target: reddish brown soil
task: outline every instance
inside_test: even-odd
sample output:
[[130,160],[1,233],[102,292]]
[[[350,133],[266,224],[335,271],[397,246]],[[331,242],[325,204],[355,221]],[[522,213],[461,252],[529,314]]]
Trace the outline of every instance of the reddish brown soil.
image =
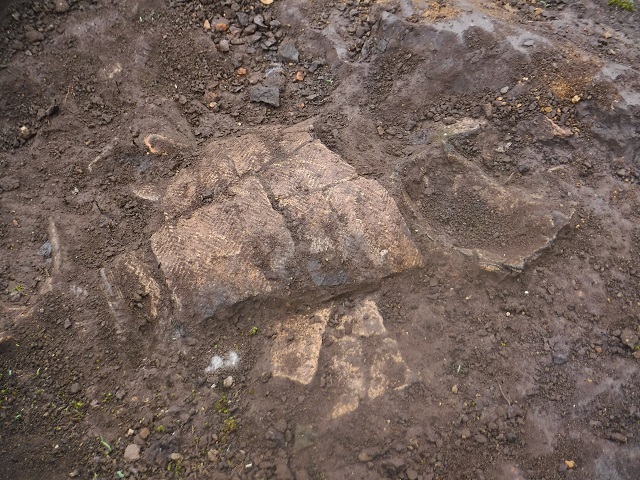
[[[0,479],[66,478],[211,479],[550,479],[638,480],[640,473],[640,14],[608,6],[605,0],[532,2],[461,0],[452,2],[276,0],[268,7],[258,1],[60,0],[11,3],[0,13],[0,263]],[[263,361],[278,333],[275,321],[296,314],[306,315],[317,299],[257,297],[208,318],[176,313],[165,288],[157,319],[149,315],[150,301],[127,276],[116,279],[124,288],[127,326],[115,323],[99,271],[133,251],[163,280],[148,239],[165,220],[159,207],[132,194],[132,185],[161,184],[192,168],[202,145],[261,126],[291,125],[314,117],[314,135],[365,177],[378,180],[394,197],[423,256],[425,266],[335,294],[336,317],[366,297],[373,298],[413,377],[409,385],[361,402],[356,410],[331,421],[328,403],[342,392],[330,368],[345,330],[331,320],[324,334],[316,375],[308,386],[271,376]],[[506,251],[523,245],[527,222],[487,215],[474,192],[453,198],[448,190],[459,171],[445,166],[435,188],[424,183],[444,157],[437,137],[443,126],[467,117],[485,122],[480,134],[451,139],[449,146],[499,184],[576,212],[550,246],[527,260],[524,269],[487,271],[477,259],[458,250],[472,245]],[[144,136],[165,131],[190,148],[161,157],[148,156]],[[257,82],[279,87],[279,107],[250,101],[250,88]],[[204,373],[212,354],[239,353],[240,365],[224,372]],[[276,52],[289,42],[299,51],[299,61],[281,62]],[[125,460],[125,447],[139,445],[140,460]],[[363,359],[381,347],[371,340],[363,342]],[[61,243],[51,259],[52,221]],[[235,379],[230,389],[222,385],[227,374]]]

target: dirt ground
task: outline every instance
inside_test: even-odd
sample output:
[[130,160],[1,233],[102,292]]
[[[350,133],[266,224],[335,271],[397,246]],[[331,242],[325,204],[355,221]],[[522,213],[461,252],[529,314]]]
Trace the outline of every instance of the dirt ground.
[[46,0],[5,3],[0,10],[0,479],[359,479],[638,480],[640,476],[640,15],[605,1],[405,0]]

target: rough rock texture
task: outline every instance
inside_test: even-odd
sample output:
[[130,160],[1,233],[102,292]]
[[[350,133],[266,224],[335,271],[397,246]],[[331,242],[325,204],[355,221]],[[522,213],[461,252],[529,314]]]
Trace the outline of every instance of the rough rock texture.
[[[281,133],[272,130],[267,134],[275,140],[266,142],[257,134],[210,144],[198,165],[176,178],[161,196],[160,202],[172,216],[180,217],[175,221],[169,221],[151,237],[152,248],[165,275],[168,286],[175,294],[180,306],[193,307],[202,315],[211,316],[220,308],[257,296],[287,297],[335,287],[345,289],[420,265],[422,260],[395,202],[378,182],[359,177],[353,168],[306,132],[294,130]],[[210,203],[200,206],[204,197]]]

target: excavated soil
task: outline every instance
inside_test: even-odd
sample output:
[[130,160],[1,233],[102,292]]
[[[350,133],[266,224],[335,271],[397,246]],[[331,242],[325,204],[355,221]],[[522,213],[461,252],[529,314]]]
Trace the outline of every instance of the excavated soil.
[[50,0],[4,2],[0,8],[0,387],[0,479],[355,479],[638,480],[640,471],[640,14],[597,0],[579,2],[520,0],[273,0]]

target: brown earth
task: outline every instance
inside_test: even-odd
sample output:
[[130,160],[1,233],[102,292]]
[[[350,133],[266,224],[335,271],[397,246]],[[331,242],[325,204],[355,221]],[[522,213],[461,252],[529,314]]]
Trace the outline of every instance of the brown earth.
[[597,0],[579,2],[368,0],[359,1],[157,0],[59,0],[6,3],[0,11],[0,291],[0,479],[66,478],[211,479],[554,479],[635,480],[640,478],[640,39],[640,15]]

